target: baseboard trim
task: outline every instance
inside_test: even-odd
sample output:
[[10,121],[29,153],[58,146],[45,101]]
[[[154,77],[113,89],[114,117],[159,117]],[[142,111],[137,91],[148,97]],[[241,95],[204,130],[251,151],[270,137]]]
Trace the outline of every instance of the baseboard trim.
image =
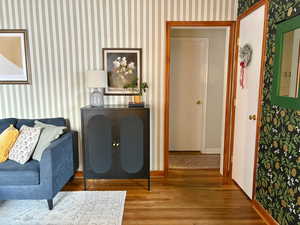
[[201,153],[206,154],[220,154],[221,152],[221,148],[207,148],[203,150],[201,150]]
[[83,178],[83,171],[76,171],[74,177],[75,178]]
[[262,219],[269,225],[279,225],[279,224],[267,211],[258,201],[254,200],[252,200],[252,205],[255,210]]
[[150,176],[153,177],[164,177],[165,176],[165,172],[162,170],[152,170],[154,171],[150,171]]
[[[150,176],[153,177],[164,177],[165,175],[164,171],[160,170],[152,170],[154,171],[150,171]],[[74,177],[75,178],[83,178],[83,171],[76,171]]]

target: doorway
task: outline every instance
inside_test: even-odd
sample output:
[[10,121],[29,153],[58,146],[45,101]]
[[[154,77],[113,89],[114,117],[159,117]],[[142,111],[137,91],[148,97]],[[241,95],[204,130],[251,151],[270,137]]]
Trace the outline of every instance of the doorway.
[[[165,107],[165,173],[171,168],[201,169],[202,168],[220,168],[220,172],[225,176],[229,176],[230,172],[230,153],[229,149],[230,141],[230,122],[229,124],[231,113],[230,109],[232,93],[232,62],[234,38],[235,22],[176,22],[167,22],[167,51]],[[215,41],[212,37],[219,37],[223,35],[223,40]],[[223,47],[223,51],[217,48],[218,44]],[[215,59],[219,57],[223,61],[221,63]]]

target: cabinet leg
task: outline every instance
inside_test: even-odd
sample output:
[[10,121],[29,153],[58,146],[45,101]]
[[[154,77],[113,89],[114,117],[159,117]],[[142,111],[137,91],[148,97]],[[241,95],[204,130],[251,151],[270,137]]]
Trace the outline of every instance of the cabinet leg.
[[151,179],[149,175],[148,180],[148,191],[151,191]]

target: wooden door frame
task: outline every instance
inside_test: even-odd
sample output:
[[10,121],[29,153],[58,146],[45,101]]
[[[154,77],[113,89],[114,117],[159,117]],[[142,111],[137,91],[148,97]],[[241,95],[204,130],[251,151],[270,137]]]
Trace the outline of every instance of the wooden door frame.
[[[262,105],[263,95],[264,79],[266,59],[266,44],[268,33],[269,8],[269,0],[262,0],[255,4],[247,10],[237,18],[236,29],[236,33],[235,52],[238,53],[239,43],[238,44],[239,39],[240,23],[242,19],[243,19],[256,10],[262,6],[265,5],[264,25],[262,47],[261,66],[259,82],[259,90],[257,112],[256,138],[255,145],[254,171],[253,176],[253,188],[252,199],[255,200],[256,178],[256,173],[258,157],[259,141],[260,137],[260,133],[262,113]],[[234,64],[234,102],[236,98],[237,81],[238,54],[235,55]],[[233,104],[232,113],[233,113],[232,118],[231,124],[232,130],[231,129],[233,139],[230,147],[231,151],[230,155],[233,156],[234,133],[235,117],[235,107]],[[232,163],[230,169],[232,172]]]
[[234,102],[233,96],[234,86],[234,73],[233,75],[234,67],[234,54],[236,39],[235,41],[236,36],[235,33],[236,25],[236,21],[166,21],[166,59],[165,82],[165,87],[164,117],[164,174],[167,175],[169,167],[169,118],[170,96],[170,68],[171,58],[170,50],[171,32],[171,28],[176,27],[226,27],[230,28],[228,58],[227,80],[226,101],[225,118],[224,141],[224,149],[223,172],[223,176],[227,177],[231,177],[231,154],[232,152],[230,148],[232,140],[232,122],[231,124],[232,116],[232,110]]

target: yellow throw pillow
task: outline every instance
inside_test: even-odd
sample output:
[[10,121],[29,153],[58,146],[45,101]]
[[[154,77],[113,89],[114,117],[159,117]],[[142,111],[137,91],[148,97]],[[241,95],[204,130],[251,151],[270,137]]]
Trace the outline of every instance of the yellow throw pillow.
[[11,125],[8,128],[3,131],[0,135],[0,164],[8,159],[9,152],[10,150],[13,146],[19,134],[19,131]]

